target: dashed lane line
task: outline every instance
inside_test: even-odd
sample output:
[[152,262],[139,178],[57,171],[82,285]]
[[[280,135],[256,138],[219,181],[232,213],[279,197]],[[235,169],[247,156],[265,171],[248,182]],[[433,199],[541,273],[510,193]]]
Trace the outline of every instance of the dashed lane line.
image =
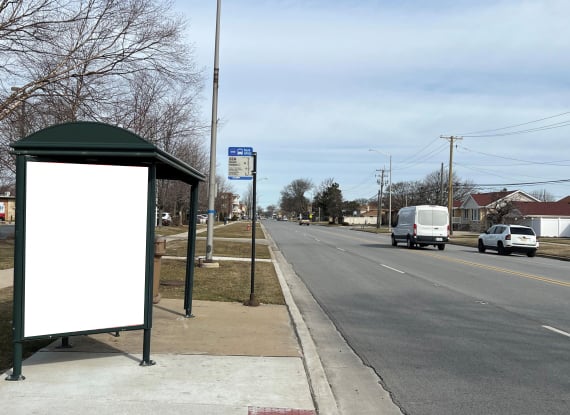
[[567,337],[570,337],[570,333],[568,333],[564,331],[560,330],[550,326],[544,325],[542,325],[542,327],[553,332],[560,334]]
[[391,270],[401,274],[405,274],[405,272],[394,268],[384,264],[379,264],[383,267]]

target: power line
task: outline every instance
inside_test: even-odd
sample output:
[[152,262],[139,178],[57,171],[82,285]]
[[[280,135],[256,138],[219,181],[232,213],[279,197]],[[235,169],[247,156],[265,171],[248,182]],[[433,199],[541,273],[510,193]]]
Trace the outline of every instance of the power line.
[[516,135],[526,133],[541,131],[568,126],[570,126],[570,120],[561,122],[545,126],[535,128],[531,129],[521,130],[510,132],[495,134],[468,135],[464,135],[463,137],[474,138],[497,137],[502,136]]
[[495,129],[480,130],[478,131],[469,132],[461,134],[459,135],[466,136],[470,136],[474,134],[478,134],[489,133],[491,132],[504,130],[506,129],[518,127],[550,119],[570,114],[570,110],[569,112],[565,112],[551,116],[519,124],[512,125]]
[[536,185],[553,184],[557,184],[570,183],[570,179],[561,179],[557,180],[539,181],[533,182],[529,182],[507,183],[481,184],[460,184],[457,186],[463,187],[467,187],[471,186],[478,187],[487,187],[510,186],[531,186]]
[[462,146],[461,148],[466,151],[483,155],[496,158],[515,161],[521,162],[527,164],[549,165],[556,166],[567,166],[570,164],[557,164],[562,162],[570,163],[570,160],[561,160],[550,162],[540,162],[520,159],[492,154],[478,151]]
[[436,138],[418,151],[412,156],[406,159],[399,161],[400,164],[407,164],[412,163],[421,156],[421,153],[439,140]]

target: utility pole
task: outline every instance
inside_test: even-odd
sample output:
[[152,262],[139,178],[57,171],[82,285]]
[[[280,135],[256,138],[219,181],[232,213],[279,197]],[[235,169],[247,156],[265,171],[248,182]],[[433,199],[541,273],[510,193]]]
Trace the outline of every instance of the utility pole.
[[440,205],[442,205],[443,207],[444,195],[444,163],[441,163],[440,182]]
[[451,136],[440,136],[440,138],[449,140],[450,144],[449,174],[448,181],[448,209],[449,213],[450,235],[454,234],[453,233],[453,182],[453,145],[455,140],[461,140],[463,137]]
[[378,193],[378,200],[377,219],[377,228],[380,228],[382,215],[381,217],[381,206],[383,193],[384,179],[384,169],[380,169],[382,170],[376,170],[381,172],[381,174],[380,179],[376,181],[380,186]]

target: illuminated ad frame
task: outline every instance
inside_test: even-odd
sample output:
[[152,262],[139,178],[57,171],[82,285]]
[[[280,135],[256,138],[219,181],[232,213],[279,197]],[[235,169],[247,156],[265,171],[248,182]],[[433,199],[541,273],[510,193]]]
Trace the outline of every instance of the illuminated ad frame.
[[[131,328],[145,328],[145,291],[147,287],[146,271],[149,167],[58,163],[26,160],[26,169],[24,275],[23,322],[23,339],[57,335],[100,332]],[[109,232],[109,227],[121,226],[120,236]],[[55,193],[57,198],[57,212],[53,210]]]

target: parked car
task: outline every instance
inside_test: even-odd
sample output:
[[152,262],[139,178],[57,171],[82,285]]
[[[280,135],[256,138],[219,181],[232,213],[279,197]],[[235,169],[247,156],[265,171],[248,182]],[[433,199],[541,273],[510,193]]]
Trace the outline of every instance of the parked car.
[[479,236],[478,241],[478,248],[479,252],[484,253],[486,249],[495,250],[501,255],[507,255],[513,252],[525,253],[529,257],[534,257],[539,246],[539,242],[533,229],[529,227],[518,225],[497,224],[493,226]]
[[208,219],[208,215],[204,214],[198,214],[197,217],[197,223],[202,224],[206,224]]
[[172,219],[170,213],[166,212],[163,212],[162,215],[162,225],[165,226],[170,226],[172,222]]

